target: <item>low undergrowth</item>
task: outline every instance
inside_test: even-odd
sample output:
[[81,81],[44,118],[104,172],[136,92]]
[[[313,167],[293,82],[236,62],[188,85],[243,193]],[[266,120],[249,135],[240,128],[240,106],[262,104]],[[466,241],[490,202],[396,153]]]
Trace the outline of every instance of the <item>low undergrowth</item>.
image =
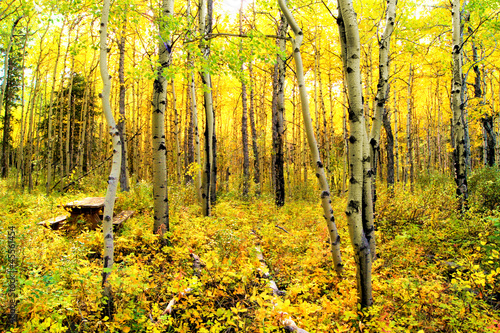
[[[413,193],[398,187],[393,191],[379,190],[377,209],[378,258],[373,266],[374,307],[361,311],[357,306],[354,262],[344,215],[345,199],[336,198],[332,201],[341,239],[345,271],[342,277],[335,275],[327,241],[328,235],[319,202],[294,201],[277,210],[271,198],[263,197],[245,201],[227,197],[218,202],[210,218],[202,218],[191,188],[175,188],[170,191],[171,220],[170,247],[161,247],[152,231],[152,188],[146,183],[137,183],[128,194],[118,194],[117,209],[135,209],[137,213],[115,237],[115,263],[110,281],[114,292],[114,319],[101,316],[101,271],[102,235],[100,230],[85,230],[70,235],[40,227],[35,223],[63,212],[57,205],[82,197],[104,195],[99,192],[74,193],[66,196],[30,194],[8,191],[0,184],[0,282],[0,331],[17,332],[280,332],[280,313],[288,312],[299,326],[310,332],[498,332],[500,328],[499,301],[500,269],[499,265],[500,215],[497,211],[468,212],[463,217],[455,214],[453,192],[449,184],[417,186]],[[15,226],[18,262],[17,310],[18,325],[8,327],[6,238],[8,226]],[[271,299],[268,280],[263,278],[255,248],[259,244],[272,278],[286,294],[275,303]],[[200,273],[194,268],[190,253],[196,253],[204,264]],[[168,302],[175,297],[178,301],[171,314],[165,313]]]

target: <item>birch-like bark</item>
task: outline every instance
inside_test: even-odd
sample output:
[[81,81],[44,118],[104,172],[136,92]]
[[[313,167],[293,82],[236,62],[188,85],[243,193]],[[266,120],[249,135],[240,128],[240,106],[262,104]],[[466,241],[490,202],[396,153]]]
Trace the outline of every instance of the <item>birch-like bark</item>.
[[[399,166],[399,146],[398,133],[399,129],[398,128],[398,117],[397,98],[397,94],[396,89],[392,89],[394,90],[394,122],[394,139],[395,161],[395,179],[398,183],[400,181]],[[397,71],[397,67],[395,64],[394,69],[395,74]]]
[[171,82],[172,90],[172,107],[174,115],[174,133],[175,141],[176,161],[177,181],[180,185],[181,181],[181,162],[180,139],[180,129],[179,118],[177,108],[176,94],[175,89],[174,81],[173,78]]
[[11,30],[11,34],[9,39],[9,43],[6,51],[4,59],[3,80],[0,93],[0,114],[3,106],[5,104],[4,121],[2,151],[1,177],[4,178],[8,177],[9,160],[8,148],[10,139],[10,112],[8,105],[4,102],[5,92],[7,87],[9,72],[9,61],[10,51],[12,47],[14,36],[15,29],[17,25],[22,18],[20,15],[13,24]]
[[468,196],[466,160],[467,156],[465,134],[464,107],[464,102],[461,96],[462,87],[463,83],[462,78],[462,54],[461,31],[460,0],[453,0],[452,9],[452,44],[453,74],[451,96],[452,101],[453,123],[453,132],[455,145],[453,153],[454,161],[455,180],[457,188],[456,193],[461,202],[461,209],[465,209]]
[[120,39],[118,43],[119,55],[119,91],[119,114],[118,129],[120,133],[120,139],[122,143],[121,172],[120,170],[120,185],[121,191],[129,192],[128,164],[127,151],[126,128],[126,120],[125,99],[126,95],[125,78],[125,46],[126,20],[124,20],[120,35]]
[[168,31],[166,31],[166,22],[173,14],[173,0],[163,0],[162,5],[159,26],[159,65],[157,71],[157,76],[154,82],[152,119],[152,128],[153,144],[152,148],[153,152],[153,185],[154,207],[154,224],[153,229],[154,233],[158,234],[163,238],[164,233],[169,231],[169,213],[167,183],[166,149],[165,138],[165,123],[166,95],[168,82],[164,75],[164,70],[170,66],[171,62],[171,50],[172,46]]
[[194,72],[192,72],[190,80],[191,106],[193,127],[194,131],[194,138],[195,146],[194,153],[195,161],[199,167],[197,169],[197,175],[195,183],[196,185],[196,192],[198,197],[198,201],[202,204],[202,182],[201,161],[200,140],[198,124],[198,119],[196,99],[196,92]]
[[287,21],[294,33],[295,37],[292,41],[294,59],[296,67],[296,73],[300,94],[304,124],[305,129],[310,150],[315,167],[318,180],[321,190],[321,200],[330,238],[331,250],[336,272],[340,274],[343,269],[340,250],[340,239],[335,222],[331,201],[330,191],[322,161],[321,160],[318,147],[315,136],[309,109],[309,102],[305,83],[302,59],[300,49],[304,37],[302,31],[287,7],[284,0],[278,0],[278,3]]
[[412,193],[414,189],[414,168],[413,151],[412,128],[412,102],[413,80],[413,69],[410,63],[409,76],[407,86],[408,95],[407,98],[407,123],[406,134],[407,152],[406,157],[405,178],[405,182],[406,184],[408,171],[406,169],[410,168],[409,169],[410,185],[410,189]]
[[[395,21],[395,15],[397,0],[388,0],[387,4],[385,28],[381,38],[379,41],[379,79],[377,87],[377,94],[374,101],[375,107],[373,120],[370,135],[370,154],[372,174],[372,188],[373,210],[375,210],[376,194],[376,187],[377,165],[379,150],[381,130],[382,120],[385,106],[388,95],[388,86],[390,67],[389,57],[390,51],[390,41],[392,33],[394,29]],[[367,171],[365,174],[369,174]]]
[[372,256],[369,241],[367,234],[374,231],[364,229],[362,214],[363,214],[363,205],[371,205],[371,202],[363,202],[363,145],[366,137],[364,117],[364,110],[362,93],[360,63],[360,40],[356,14],[351,0],[338,0],[339,15],[337,20],[341,44],[341,51],[347,86],[349,108],[348,112],[350,132],[349,143],[349,172],[350,176],[348,194],[348,204],[346,210],[351,241],[354,250],[355,260],[357,267],[357,279],[359,300],[362,307],[372,306],[373,301],[372,297],[371,276]]
[[56,57],[54,67],[52,78],[52,86],[50,96],[49,106],[48,121],[48,152],[47,167],[46,190],[46,194],[50,193],[51,189],[52,176],[53,166],[53,153],[54,139],[52,135],[52,121],[53,101],[55,90],[56,79],[57,69],[60,53],[61,44],[61,40],[64,28],[66,21],[65,17],[59,36],[57,45],[58,45]]
[[390,190],[393,191],[394,181],[395,183],[394,172],[394,139],[391,126],[390,112],[387,107],[383,115],[383,123],[386,134],[386,140],[387,162],[387,185]]
[[[241,67],[241,71],[242,77],[241,81],[242,101],[242,128],[241,126],[243,153],[243,188],[242,193],[243,197],[248,196],[249,190],[249,160],[248,137],[248,119],[247,96],[247,91],[243,73],[245,72],[245,69],[243,57],[243,44],[241,39],[240,42],[240,57],[242,62]],[[243,35],[243,0],[242,0],[239,12],[239,31],[240,35]]]
[[[272,154],[272,172],[275,197],[275,202],[278,207],[285,205],[285,191],[284,168],[284,119],[285,103],[284,92],[285,74],[286,66],[285,61],[279,53],[277,56],[277,62],[274,67],[273,80],[272,118],[272,143],[273,149]],[[285,37],[288,29],[288,25],[282,14],[278,31],[278,36]],[[282,53],[286,53],[286,45],[284,39],[278,38],[275,43]]]
[[[69,88],[68,95],[68,103],[67,118],[66,129],[65,152],[66,156],[64,168],[60,167],[65,172],[61,172],[62,176],[60,182],[60,186],[61,192],[63,192],[65,183],[64,178],[69,176],[70,172],[71,157],[70,152],[70,139],[71,125],[75,122],[72,111],[74,110],[72,95],[74,79],[74,58],[72,55],[72,62],[70,74],[71,75]],[[77,30],[76,40],[78,40],[78,32]],[[62,143],[62,136],[60,139]],[[61,163],[62,161],[62,154],[61,156]]]
[[104,247],[103,261],[102,284],[104,291],[105,303],[106,305],[105,314],[112,319],[113,309],[112,291],[108,281],[112,268],[114,260],[113,216],[114,206],[120,170],[121,156],[122,151],[120,137],[112,112],[110,102],[110,95],[111,85],[107,62],[108,49],[107,46],[107,29],[110,4],[110,0],[104,0],[100,28],[100,72],[103,83],[102,102],[103,112],[106,118],[108,131],[111,136],[113,144],[113,155],[111,171],[109,176],[103,215],[103,225]]
[[253,69],[251,61],[249,67],[250,89],[250,104],[249,113],[251,129],[252,141],[252,146],[254,158],[254,181],[257,186],[256,190],[256,194],[260,196],[261,189],[260,178],[260,168],[259,164],[260,162],[259,157],[259,153],[257,141],[257,135],[255,122],[254,109],[254,97],[253,74]]
[[[200,74],[204,88],[204,102],[206,119],[205,130],[205,165],[202,180],[202,212],[204,216],[211,216],[211,191],[212,175],[214,156],[213,141],[214,133],[214,116],[212,92],[211,78],[208,68],[205,66]],[[199,19],[199,23],[200,33],[202,37],[200,40],[200,48],[205,62],[208,62],[210,53],[209,41],[211,30],[211,7],[206,0],[200,0]]]
[[[29,105],[29,101],[26,111],[26,117],[24,112],[25,108],[25,81],[26,47],[28,39],[29,31],[29,21],[28,21],[24,38],[23,46],[22,51],[22,61],[21,96],[23,96],[21,103],[21,120],[20,124],[21,126],[18,145],[17,154],[17,159],[16,188],[18,185],[18,180],[20,175],[21,186],[24,190],[25,179],[24,168],[25,155],[24,157],[24,140],[27,123]],[[30,92],[33,93],[33,88]]]

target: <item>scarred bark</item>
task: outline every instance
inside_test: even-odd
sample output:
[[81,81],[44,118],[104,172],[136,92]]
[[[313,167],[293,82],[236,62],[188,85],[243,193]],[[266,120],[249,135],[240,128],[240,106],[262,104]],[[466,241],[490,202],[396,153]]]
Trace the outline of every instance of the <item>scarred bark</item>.
[[468,198],[467,179],[467,169],[466,164],[467,154],[465,133],[466,127],[464,116],[464,103],[461,94],[463,82],[462,75],[462,53],[461,30],[460,0],[453,0],[452,9],[452,46],[453,74],[451,96],[451,100],[453,115],[452,121],[453,137],[455,145],[453,151],[455,178],[457,188],[456,193],[460,200],[462,209],[466,208],[466,203]]
[[370,196],[363,196],[364,175],[363,170],[363,146],[366,138],[360,67],[360,43],[358,26],[352,2],[348,0],[338,0],[339,15],[337,20],[341,44],[341,51],[347,87],[349,108],[348,113],[350,131],[349,144],[349,171],[350,176],[348,194],[348,204],[346,210],[351,241],[354,250],[355,260],[357,267],[357,279],[359,300],[362,307],[369,307],[373,304],[371,281],[372,254],[370,248],[370,236],[373,231],[368,225],[363,223],[363,206],[373,205],[371,201],[364,201]]
[[163,0],[162,9],[162,13],[160,17],[159,65],[157,71],[157,77],[154,82],[153,99],[152,127],[153,143],[153,186],[154,208],[154,222],[153,231],[162,237],[165,232],[169,231],[169,214],[167,184],[166,151],[165,136],[165,121],[166,95],[168,82],[163,73],[164,69],[170,66],[171,62],[171,53],[172,45],[168,35],[168,31],[165,31],[165,20],[173,15],[173,0]]

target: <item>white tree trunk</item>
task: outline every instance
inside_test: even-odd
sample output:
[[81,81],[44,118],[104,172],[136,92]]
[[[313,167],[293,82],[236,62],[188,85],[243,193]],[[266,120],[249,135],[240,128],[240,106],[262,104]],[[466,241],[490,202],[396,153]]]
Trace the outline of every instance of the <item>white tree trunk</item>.
[[338,21],[342,56],[347,87],[349,108],[348,113],[350,131],[349,144],[349,172],[350,176],[348,192],[348,204],[346,210],[351,240],[354,251],[357,268],[358,293],[361,306],[366,307],[373,303],[372,297],[371,276],[372,255],[370,249],[369,239],[367,235],[374,230],[365,230],[362,217],[363,205],[371,205],[371,202],[363,202],[363,184],[364,180],[363,167],[363,147],[366,137],[360,69],[360,40],[356,14],[351,0],[338,0],[339,14]]
[[305,129],[309,146],[316,171],[316,175],[321,189],[321,201],[330,237],[331,251],[336,271],[339,275],[343,269],[340,250],[340,237],[337,231],[331,203],[331,199],[329,187],[322,162],[320,157],[309,110],[309,104],[307,92],[304,79],[303,66],[300,49],[303,39],[303,33],[299,26],[296,22],[286,5],[284,0],[278,0],[278,3],[287,21],[294,33],[295,37],[292,41],[293,45],[293,52],[296,69],[296,73],[300,94],[304,124]]
[[120,140],[120,136],[114,119],[110,104],[110,95],[111,85],[107,62],[108,49],[107,44],[107,28],[110,4],[110,0],[104,0],[100,28],[100,72],[103,83],[102,100],[103,113],[104,113],[113,144],[113,155],[111,171],[108,181],[108,186],[105,199],[105,203],[103,217],[103,227],[104,245],[102,283],[104,290],[104,295],[107,299],[106,303],[107,305],[106,313],[110,318],[113,311],[112,306],[113,302],[112,300],[111,287],[107,281],[111,272],[114,260],[113,215],[114,205],[119,177],[121,161],[122,144]]
[[468,195],[467,182],[467,173],[466,160],[467,156],[465,134],[466,131],[464,117],[464,106],[461,94],[463,82],[462,77],[462,52],[461,31],[460,0],[453,0],[452,11],[452,41],[453,73],[451,97],[453,116],[453,132],[455,145],[453,153],[454,158],[455,180],[457,187],[456,192],[461,201],[462,208],[465,207]]
[[166,25],[164,21],[173,14],[173,0],[163,0],[162,9],[162,13],[160,17],[159,32],[160,36],[159,45],[159,66],[157,70],[157,77],[154,82],[153,101],[152,127],[153,145],[153,186],[154,208],[154,222],[153,231],[162,237],[165,232],[169,231],[169,212],[168,201],[167,178],[165,131],[166,94],[168,85],[168,82],[163,73],[164,69],[169,67],[171,63],[171,40],[166,36],[170,33],[164,30]]

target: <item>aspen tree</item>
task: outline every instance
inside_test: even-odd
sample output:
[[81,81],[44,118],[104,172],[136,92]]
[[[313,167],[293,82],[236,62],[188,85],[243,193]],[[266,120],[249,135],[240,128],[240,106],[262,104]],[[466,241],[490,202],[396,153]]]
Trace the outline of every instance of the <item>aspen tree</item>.
[[[241,129],[242,135],[243,157],[243,189],[242,193],[243,197],[248,196],[249,188],[249,163],[248,140],[248,120],[247,97],[247,92],[246,85],[243,74],[245,70],[244,62],[242,54],[243,54],[243,43],[240,39],[240,51],[239,49],[241,60],[241,73],[242,77],[241,81],[242,99],[242,125]],[[243,35],[243,0],[241,2],[239,13],[239,31],[240,35]]]
[[[284,117],[285,106],[284,89],[286,64],[281,55],[277,55],[277,62],[274,67],[273,78],[272,114],[272,176],[275,195],[275,202],[278,207],[285,205],[285,191],[284,168]],[[279,38],[276,39],[276,44],[282,54],[286,52],[286,46],[284,38],[288,29],[288,25],[285,17],[281,15],[278,31]]]
[[261,187],[260,166],[259,153],[257,141],[257,134],[255,121],[254,110],[254,96],[253,73],[253,67],[251,61],[249,64],[250,92],[250,104],[249,113],[251,129],[252,141],[252,147],[254,158],[254,181],[257,185],[256,194],[260,196]]
[[48,119],[48,152],[47,167],[46,190],[46,194],[50,193],[51,189],[52,176],[53,166],[53,150],[54,142],[52,127],[53,126],[52,122],[53,100],[55,89],[57,69],[59,60],[61,45],[61,41],[63,33],[67,18],[65,16],[59,35],[57,45],[57,53],[55,57],[55,61],[52,78],[52,86],[50,96],[49,108]]
[[393,192],[393,186],[395,181],[394,176],[394,137],[392,132],[390,114],[390,112],[387,107],[383,115],[383,124],[386,134],[386,140],[387,162],[387,185]]
[[461,202],[461,209],[466,208],[466,202],[468,198],[467,179],[467,172],[466,161],[467,155],[465,134],[464,103],[461,94],[463,82],[462,77],[462,56],[461,25],[460,0],[453,0],[452,7],[452,48],[453,74],[451,94],[451,102],[453,115],[452,119],[453,137],[455,144],[453,152],[455,176],[455,180],[457,188],[456,193]]
[[366,142],[367,137],[365,127],[360,65],[360,43],[358,26],[352,0],[338,0],[339,14],[337,21],[338,25],[341,45],[341,50],[348,95],[348,115],[350,131],[349,144],[349,173],[348,204],[346,210],[350,235],[357,267],[357,280],[359,301],[362,307],[369,307],[373,302],[372,296],[371,277],[372,255],[370,248],[370,241],[369,236],[374,230],[366,230],[367,225],[363,225],[363,205],[372,205],[372,202],[363,202],[363,184],[364,180],[363,165],[363,155],[369,159],[366,155]]
[[122,147],[118,130],[112,112],[110,102],[110,97],[111,85],[107,62],[108,49],[107,46],[107,30],[110,4],[110,0],[104,0],[103,5],[100,27],[100,62],[99,64],[101,76],[103,82],[102,101],[103,112],[106,118],[109,133],[111,136],[113,144],[113,155],[111,171],[109,176],[103,215],[103,225],[104,247],[103,262],[102,285],[104,289],[105,305],[105,315],[111,318],[113,313],[113,300],[111,287],[107,281],[111,273],[114,260],[113,216],[114,206],[120,170]]
[[169,231],[169,213],[167,183],[166,148],[165,139],[165,123],[166,95],[168,84],[164,71],[171,65],[171,51],[172,45],[168,31],[165,31],[167,26],[166,22],[173,14],[173,0],[163,0],[159,22],[159,65],[157,69],[157,76],[154,82],[152,122],[153,150],[153,185],[154,207],[154,222],[153,231],[163,237],[164,233]]
[[302,31],[289,10],[286,5],[285,0],[278,0],[278,3],[288,23],[293,31],[295,36],[292,40],[293,53],[296,69],[296,73],[300,94],[304,125],[311,156],[315,166],[316,175],[321,189],[321,200],[330,238],[331,251],[336,271],[339,275],[343,269],[340,250],[340,237],[338,233],[331,205],[331,199],[329,187],[326,177],[324,168],[320,157],[309,110],[309,102],[305,84],[303,66],[300,48],[304,37]]
[[[202,211],[204,216],[211,216],[211,196],[213,172],[214,168],[212,164],[214,163],[214,118],[211,77],[206,64],[200,74],[204,87],[204,94],[206,122],[205,127],[205,164],[202,182]],[[200,49],[205,61],[208,62],[210,53],[209,40],[211,32],[211,7],[206,0],[200,0],[199,19],[199,25],[201,37],[200,42]]]
[[[26,110],[26,117],[24,117],[25,113],[25,102],[24,98],[25,92],[25,79],[26,57],[26,48],[28,39],[29,31],[30,18],[29,17],[26,27],[26,31],[24,35],[22,51],[22,66],[21,81],[22,89],[21,96],[23,96],[21,103],[21,126],[18,145],[17,154],[17,161],[16,166],[17,170],[16,179],[16,187],[18,186],[18,182],[19,174],[21,177],[21,186],[24,190],[25,179],[24,168],[25,159],[24,152],[24,143],[25,131],[27,126],[26,122],[28,117],[29,101]],[[31,92],[33,95],[33,88]]]
[[[8,146],[9,142],[10,130],[10,118],[9,109],[5,103],[4,121],[2,151],[1,177],[6,178],[8,174],[9,162]],[[0,114],[4,103],[4,99],[7,86],[8,82],[9,72],[9,58],[14,39],[14,33],[17,25],[22,18],[20,15],[14,22],[11,29],[11,32],[7,49],[5,52],[3,74],[3,80],[0,92]]]
[[125,45],[126,39],[125,35],[126,31],[126,19],[124,19],[120,35],[119,41],[117,42],[119,51],[119,68],[118,72],[119,80],[119,114],[118,129],[120,133],[120,139],[122,143],[121,172],[120,170],[120,185],[121,191],[129,191],[128,163],[127,152],[126,127],[126,121],[125,98],[126,94],[125,79]]
[[174,115],[174,131],[175,145],[176,161],[177,181],[180,185],[181,181],[181,163],[180,140],[180,124],[177,108],[177,101],[174,82],[172,78],[171,82],[172,90],[172,107]]
[[[388,98],[388,86],[390,66],[389,60],[391,35],[394,29],[395,21],[395,13],[397,0],[388,0],[387,2],[386,19],[384,31],[380,40],[379,41],[379,79],[377,87],[377,94],[375,98],[375,105],[374,116],[370,134],[370,146],[371,166],[373,170],[373,184],[375,184],[375,180],[377,173],[377,163],[380,141],[381,127],[383,120],[384,109]],[[373,201],[376,202],[376,196],[375,187],[374,185],[373,194]],[[386,128],[391,123],[385,123]]]

